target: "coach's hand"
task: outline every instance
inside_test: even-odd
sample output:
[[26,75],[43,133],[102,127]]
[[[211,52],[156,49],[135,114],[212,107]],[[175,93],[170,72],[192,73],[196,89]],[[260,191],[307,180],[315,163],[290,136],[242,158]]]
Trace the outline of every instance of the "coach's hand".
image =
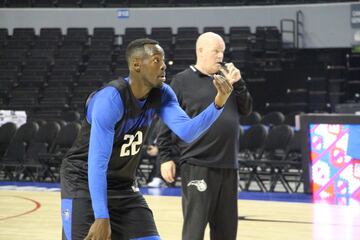
[[219,108],[223,107],[231,93],[233,89],[233,87],[230,82],[229,80],[222,76],[215,73],[213,82],[217,90],[217,94],[215,98],[215,105]]
[[239,69],[235,67],[236,66],[232,63],[226,63],[225,66],[220,69],[220,70],[224,76],[230,83],[232,85],[236,82],[240,80],[241,78],[241,73]]
[[176,169],[176,165],[174,161],[171,160],[163,163],[162,163],[160,168],[162,177],[163,177],[166,182],[171,183],[175,181]]
[[96,219],[90,228],[90,229],[87,236],[86,236],[84,240],[111,240],[111,232],[110,219]]

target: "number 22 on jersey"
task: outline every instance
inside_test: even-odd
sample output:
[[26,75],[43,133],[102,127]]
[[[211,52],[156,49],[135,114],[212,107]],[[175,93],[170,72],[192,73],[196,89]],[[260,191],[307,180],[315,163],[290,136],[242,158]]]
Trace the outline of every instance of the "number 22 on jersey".
[[141,145],[143,141],[143,134],[141,131],[137,131],[135,135],[129,134],[125,134],[124,137],[124,144],[121,146],[120,157],[124,157],[132,155],[136,155],[140,150]]

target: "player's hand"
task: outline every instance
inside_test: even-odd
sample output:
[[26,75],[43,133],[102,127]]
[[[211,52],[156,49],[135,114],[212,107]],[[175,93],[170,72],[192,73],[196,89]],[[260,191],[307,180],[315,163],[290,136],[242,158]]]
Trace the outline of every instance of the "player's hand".
[[163,163],[162,163],[160,168],[161,174],[165,181],[169,183],[171,183],[175,181],[176,169],[176,165],[174,161],[171,160]]
[[231,93],[233,89],[233,87],[230,82],[229,80],[222,76],[215,73],[213,83],[217,90],[217,94],[215,98],[215,102],[216,106],[220,108],[223,107]]
[[230,84],[233,85],[233,84],[241,79],[241,73],[239,69],[235,67],[233,63],[226,63],[224,67],[220,68],[221,73],[223,74],[225,78],[229,80]]
[[84,240],[111,240],[111,232],[110,219],[95,219],[94,223],[91,226],[87,236],[86,236]]

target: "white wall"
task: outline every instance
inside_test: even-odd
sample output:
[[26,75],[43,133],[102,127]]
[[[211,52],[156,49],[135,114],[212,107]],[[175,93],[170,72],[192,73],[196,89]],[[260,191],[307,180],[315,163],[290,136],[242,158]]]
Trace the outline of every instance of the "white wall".
[[137,8],[129,9],[129,18],[125,19],[116,17],[118,9],[114,8],[103,8],[91,9],[75,8],[71,9],[57,8],[40,9],[34,8],[18,9],[0,8],[0,28],[5,28],[12,29],[18,27],[34,27],[38,32],[41,27],[61,27],[65,33],[66,28],[71,27],[86,27],[91,30],[95,27],[115,27],[117,34],[123,34],[126,27],[146,27],[149,33],[151,27],[172,27],[197,26],[201,29],[206,26],[224,26],[227,31],[230,26],[239,26],[250,25],[253,32],[256,26],[274,25],[280,27],[280,20],[286,18],[295,19],[296,15],[296,11],[301,10],[304,14],[304,47],[309,48],[334,47],[350,47],[353,42],[353,37],[355,30],[351,28],[350,19],[350,5],[357,2],[351,3],[316,4],[308,5],[247,6],[241,7],[218,7],[186,8]]

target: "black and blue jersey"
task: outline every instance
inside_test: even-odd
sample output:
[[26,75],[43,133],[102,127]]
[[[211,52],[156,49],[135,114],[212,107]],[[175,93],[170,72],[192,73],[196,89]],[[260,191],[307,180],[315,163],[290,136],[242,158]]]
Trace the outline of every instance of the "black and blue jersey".
[[131,90],[128,79],[119,79],[111,82],[105,87],[91,94],[87,101],[86,114],[86,119],[83,120],[81,132],[63,161],[61,169],[61,184],[62,198],[86,198],[91,197],[95,218],[108,218],[107,198],[127,196],[137,193],[133,189],[136,170],[139,163],[140,151],[144,141],[146,132],[155,113],[182,139],[187,142],[191,142],[202,134],[218,117],[222,111],[217,109],[214,104],[210,104],[204,111],[191,120],[179,105],[175,94],[171,88],[165,84],[160,88],[155,88],[151,90],[147,98],[141,101],[135,98]]

